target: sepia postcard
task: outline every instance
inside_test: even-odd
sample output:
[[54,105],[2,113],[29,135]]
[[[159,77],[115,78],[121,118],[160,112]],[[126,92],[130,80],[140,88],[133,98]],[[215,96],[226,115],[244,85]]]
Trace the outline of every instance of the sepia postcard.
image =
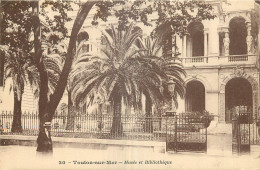
[[260,61],[260,0],[77,0],[0,0],[0,170],[23,169],[176,169],[260,169],[260,77],[259,73]]

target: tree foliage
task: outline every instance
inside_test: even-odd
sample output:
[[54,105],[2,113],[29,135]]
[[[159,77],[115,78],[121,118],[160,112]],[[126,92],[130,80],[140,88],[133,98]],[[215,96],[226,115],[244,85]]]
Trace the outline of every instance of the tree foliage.
[[[11,3],[10,7],[7,8],[8,3],[1,3],[3,9],[7,9],[6,13],[12,14],[13,11],[17,11],[17,16],[12,17],[11,19],[18,20],[12,23],[7,22],[3,24],[1,23],[2,33],[12,28],[17,28],[15,23],[20,24],[22,29],[17,29],[17,35],[12,33],[6,35],[2,34],[1,38],[10,38],[1,42],[1,44],[9,45],[15,48],[17,47],[24,48],[31,52],[31,43],[35,50],[33,57],[33,60],[39,72],[39,80],[40,78],[39,89],[40,93],[39,100],[40,129],[42,130],[43,124],[46,121],[51,121],[55,111],[66,87],[68,78],[76,51],[76,44],[77,36],[88,14],[94,5],[97,7],[97,11],[94,17],[93,24],[97,24],[99,20],[107,21],[108,17],[113,15],[117,17],[119,21],[119,30],[126,30],[128,23],[132,20],[140,21],[149,26],[151,23],[148,16],[152,13],[157,13],[158,17],[155,22],[156,24],[155,34],[161,34],[164,36],[178,34],[183,35],[189,22],[212,18],[212,15],[210,15],[211,7],[202,2],[194,1],[196,0],[182,1],[166,1],[160,0],[158,1],[86,1],[81,4],[70,35],[69,38],[70,40],[64,60],[64,64],[61,73],[53,91],[48,100],[48,84],[49,78],[46,66],[43,62],[44,56],[42,52],[43,48],[43,40],[48,36],[43,33],[46,32],[59,32],[62,34],[62,38],[57,37],[51,40],[55,45],[55,41],[66,37],[68,32],[64,24],[65,22],[70,21],[66,11],[71,10],[69,2],[61,1],[46,1],[45,7],[49,6],[57,12],[53,18],[45,17],[45,22],[43,22],[37,13],[37,2],[16,1],[14,4],[18,4],[22,7],[16,10],[16,6]],[[31,31],[33,31],[33,42],[22,41],[20,40],[25,39],[30,36]],[[126,86],[125,92],[129,91],[129,87]],[[158,91],[153,92],[158,94],[152,94],[154,95],[160,95]],[[153,66],[148,64],[144,68]],[[43,13],[47,14],[47,9]],[[43,32],[41,38],[41,31]],[[29,6],[32,8],[26,8]],[[168,42],[167,40],[164,45]]]

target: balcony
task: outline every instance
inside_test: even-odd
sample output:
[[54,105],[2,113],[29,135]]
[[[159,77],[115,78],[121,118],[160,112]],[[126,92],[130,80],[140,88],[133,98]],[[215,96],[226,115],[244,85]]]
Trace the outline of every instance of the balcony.
[[209,66],[222,66],[241,65],[256,65],[257,61],[257,55],[232,55],[228,56],[218,56],[198,57],[180,58],[181,62],[182,62],[184,67],[191,67],[196,66],[200,67]]

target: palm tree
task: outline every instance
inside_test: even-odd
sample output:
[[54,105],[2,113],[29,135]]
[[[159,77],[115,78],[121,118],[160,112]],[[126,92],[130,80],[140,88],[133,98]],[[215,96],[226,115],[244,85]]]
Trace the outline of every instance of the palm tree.
[[141,91],[151,97],[153,104],[158,105],[165,100],[163,93],[158,86],[163,80],[168,79],[167,74],[161,68],[156,61],[158,61],[147,57],[146,58],[139,56],[139,52],[144,50],[137,47],[136,42],[141,36],[140,30],[133,31],[133,23],[124,31],[118,31],[112,26],[110,33],[106,31],[103,34],[106,47],[101,49],[102,53],[100,56],[82,57],[76,62],[76,66],[72,73],[73,77],[73,99],[76,104],[82,102],[87,97],[91,97],[93,103],[99,96],[103,96],[105,100],[109,100],[112,101],[113,109],[113,119],[111,131],[111,135],[122,135],[121,112],[121,108],[122,100],[129,105],[131,105],[135,108],[137,108],[141,97],[140,92]]
[[[148,37],[138,40],[142,40],[136,43],[139,48],[143,49],[145,49],[139,52],[140,57],[149,61],[149,60],[157,63],[161,70],[165,70],[164,71],[167,76],[167,79],[162,79],[160,83],[159,85],[158,83],[159,89],[163,91],[164,97],[167,101],[171,100],[171,97],[167,87],[167,83],[169,79],[173,79],[176,84],[175,92],[173,97],[176,105],[178,104],[177,101],[177,95],[179,95],[182,99],[184,96],[184,90],[185,92],[184,82],[182,76],[185,76],[185,71],[183,70],[181,62],[177,62],[178,60],[177,58],[173,58],[168,55],[170,53],[163,53],[163,48],[161,40],[158,36],[156,37]],[[149,118],[151,116],[152,112],[152,100],[153,100],[149,94],[144,90],[143,91],[144,96],[145,94],[146,100],[145,104],[146,112],[145,114],[147,118],[145,129],[146,132],[152,132],[152,124]],[[159,109],[157,108],[157,110],[161,110]]]
[[[24,88],[27,84],[31,87],[34,93],[36,99],[39,95],[39,89],[38,91],[39,83],[39,75],[38,70],[34,62],[31,54],[19,49],[15,49],[5,46],[1,46],[1,51],[3,51],[5,55],[5,66],[4,71],[5,75],[4,76],[5,78],[4,83],[8,79],[13,79],[10,88],[10,92],[13,91],[14,95],[14,104],[12,130],[12,132],[22,132],[21,120],[22,110],[21,103],[22,105],[22,97],[24,92]],[[60,58],[56,55],[47,55],[49,56],[44,56],[43,60],[45,65],[47,69],[49,81],[49,87],[48,96],[52,93],[55,86],[58,80],[61,68],[59,62]]]
[[4,77],[5,77],[4,83],[7,79],[12,79],[12,82],[10,86],[10,92],[13,91],[14,95],[14,104],[13,115],[12,132],[22,132],[21,119],[22,110],[21,109],[22,100],[22,96],[24,92],[24,88],[27,83],[31,86],[36,86],[38,83],[36,78],[35,77],[37,73],[37,72],[32,71],[33,64],[29,57],[25,53],[23,50],[19,50],[6,48],[1,48],[5,53],[5,68],[4,66],[5,73]]
[[[71,73],[68,78],[67,88],[68,96],[68,119],[67,121],[66,130],[73,130],[74,126],[75,118],[75,111],[77,111],[76,107],[73,105],[72,98],[72,92],[71,85],[72,87]],[[79,57],[87,57],[90,55],[87,53],[82,53],[82,51],[86,42],[88,42],[84,39],[80,39],[83,37],[79,37],[78,46],[77,44],[74,60],[71,67],[73,69],[75,66],[75,60],[79,59]]]

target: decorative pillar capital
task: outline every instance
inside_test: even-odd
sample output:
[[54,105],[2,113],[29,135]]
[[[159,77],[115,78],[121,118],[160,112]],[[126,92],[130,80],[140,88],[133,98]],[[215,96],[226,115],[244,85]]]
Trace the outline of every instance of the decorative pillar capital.
[[252,26],[251,22],[246,22],[246,27],[251,29],[251,24]]
[[227,27],[223,27],[222,29],[225,34],[228,33],[229,33],[229,28]]
[[209,33],[209,28],[205,28],[204,31],[204,35]]

